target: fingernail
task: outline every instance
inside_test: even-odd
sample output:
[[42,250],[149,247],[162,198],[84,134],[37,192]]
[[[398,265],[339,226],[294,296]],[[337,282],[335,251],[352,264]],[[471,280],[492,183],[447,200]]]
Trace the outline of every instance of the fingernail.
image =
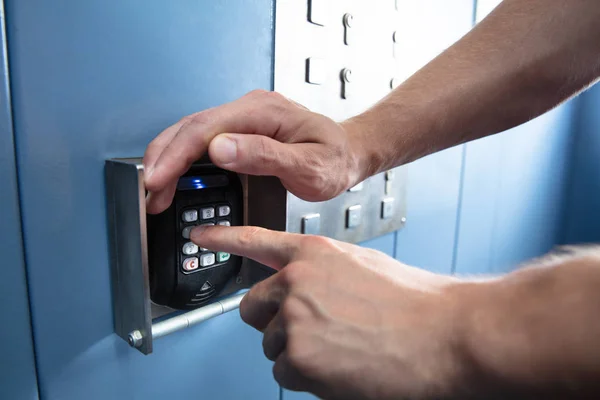
[[213,140],[212,147],[211,158],[219,163],[224,164],[228,164],[236,160],[237,154],[237,146],[235,141],[227,137],[223,136],[218,136]]
[[149,168],[144,167],[145,171],[145,178],[146,180],[150,178],[152,175],[154,171],[154,166],[147,167]]

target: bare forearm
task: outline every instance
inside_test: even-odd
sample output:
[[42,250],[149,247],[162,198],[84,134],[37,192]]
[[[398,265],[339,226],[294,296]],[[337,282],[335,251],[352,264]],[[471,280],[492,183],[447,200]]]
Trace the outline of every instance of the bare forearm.
[[562,0],[505,0],[498,8],[463,38],[441,54],[407,80],[388,96],[366,112],[348,121],[350,127],[368,139],[368,166],[369,174],[409,162],[431,153],[511,128],[542,114],[578,92],[595,80],[600,72],[600,6],[597,0],[566,1]]
[[485,283],[467,283],[459,288],[463,339],[461,351],[471,374],[467,391],[476,394],[494,392],[507,398],[524,399],[536,398],[563,399],[596,398],[600,390],[600,293],[600,248],[579,254],[547,261],[540,265],[525,268],[501,278]]

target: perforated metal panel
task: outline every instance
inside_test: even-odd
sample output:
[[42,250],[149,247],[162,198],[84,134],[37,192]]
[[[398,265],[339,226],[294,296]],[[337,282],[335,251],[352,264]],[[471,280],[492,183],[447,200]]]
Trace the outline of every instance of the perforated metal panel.
[[[401,40],[400,35],[394,35],[396,6],[394,1],[314,0],[308,1],[278,0],[276,10],[274,89],[286,96],[316,112],[321,113],[337,121],[341,121],[363,111],[390,92],[392,87],[401,81],[406,72],[400,69],[398,44]],[[382,173],[368,179],[359,187],[327,202],[309,203],[288,194],[286,230],[294,232],[303,232],[303,218],[308,217],[313,227],[314,215],[318,214],[320,218],[319,228],[304,233],[316,233],[355,243],[374,238],[401,228],[405,221],[406,174],[402,167],[390,174]]]

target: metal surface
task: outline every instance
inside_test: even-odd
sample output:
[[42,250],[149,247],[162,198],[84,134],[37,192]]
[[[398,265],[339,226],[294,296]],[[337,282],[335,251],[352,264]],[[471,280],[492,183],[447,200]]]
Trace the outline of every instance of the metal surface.
[[24,260],[17,179],[17,171],[15,159],[15,142],[13,136],[13,125],[10,94],[5,25],[4,4],[0,1],[0,172],[0,178],[2,185],[0,192],[0,318],[2,322],[0,329],[0,353],[2,357],[0,372],[0,399],[10,399],[29,400],[38,399],[38,385],[36,376],[33,341],[29,310],[29,303]]
[[[390,80],[402,74],[396,67],[392,47],[394,2],[370,2],[354,0],[323,1],[327,6],[318,1],[278,0],[276,10],[274,89],[314,111],[324,114],[335,120],[341,120],[364,110],[390,92]],[[393,232],[403,227],[402,219],[406,214],[406,168],[398,168],[388,196],[395,198],[395,212],[391,218],[381,219],[382,200],[386,197],[385,185],[382,174],[366,179],[361,190],[349,191],[332,200],[325,202],[306,202],[290,194],[287,195],[287,217],[286,230],[292,232],[302,232],[302,221],[305,216],[318,213],[321,217],[319,234],[352,243],[357,243]],[[308,59],[318,59],[322,71],[318,85],[307,83],[304,77],[313,71],[306,71]],[[361,205],[361,225],[350,229],[346,225],[346,210],[353,205]],[[318,20],[323,22],[318,25],[310,18],[316,9],[321,6]]]
[[6,0],[13,100],[26,253],[40,392],[44,400],[149,399],[276,399],[280,391],[272,375],[272,363],[262,355],[261,334],[242,322],[237,312],[228,313],[156,341],[151,358],[133,350],[114,331],[105,206],[104,164],[106,159],[143,154],[147,145],[157,134],[186,115],[233,100],[256,88],[272,89],[272,0],[175,1],[153,0],[125,0],[108,4],[101,0],[66,0],[61,2]]
[[136,331],[141,333],[140,345],[136,346],[143,354],[152,353],[152,340],[146,340],[152,329],[150,298],[146,219],[146,206],[142,164],[140,159],[115,159],[106,161],[106,177],[107,211],[111,252],[110,258],[111,276],[115,325],[115,332],[127,342],[131,332]]
[[564,216],[560,240],[560,244],[574,244],[591,243],[600,244],[600,115],[598,111],[600,104],[600,85],[596,84],[595,86],[582,95],[576,102],[578,109],[574,126],[574,135],[570,154],[571,162],[568,174],[568,188],[566,202],[566,212]]
[[152,339],[154,340],[205,321],[238,308],[241,301],[246,293],[242,293],[222,299],[192,311],[187,312],[173,317],[163,321],[157,322],[152,325]]

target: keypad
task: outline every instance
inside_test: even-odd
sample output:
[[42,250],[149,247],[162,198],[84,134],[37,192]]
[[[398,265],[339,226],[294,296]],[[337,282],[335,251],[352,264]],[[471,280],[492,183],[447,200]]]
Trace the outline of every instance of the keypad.
[[206,248],[201,247],[190,241],[191,230],[197,226],[212,226],[216,225],[225,226],[231,226],[231,220],[232,210],[229,204],[208,204],[189,207],[181,211],[180,218],[180,231],[183,239],[180,242],[179,247],[181,252],[179,257],[181,264],[181,268],[186,274],[228,262],[232,256],[229,253],[221,252],[216,253]]

